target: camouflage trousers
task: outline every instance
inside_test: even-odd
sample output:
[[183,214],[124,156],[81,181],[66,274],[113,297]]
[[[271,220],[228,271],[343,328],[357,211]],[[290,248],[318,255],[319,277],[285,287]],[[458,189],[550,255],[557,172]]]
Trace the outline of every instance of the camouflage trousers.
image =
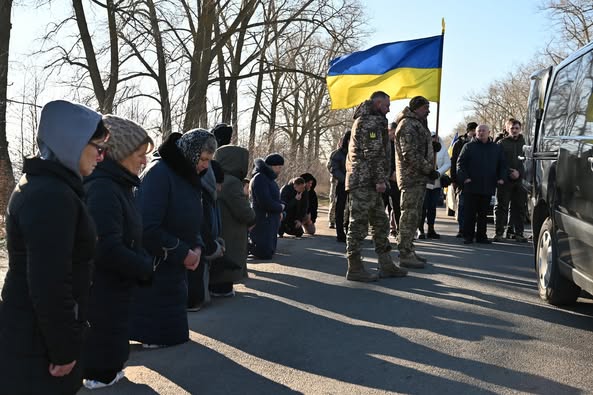
[[367,188],[357,188],[349,191],[349,206],[350,216],[348,230],[346,238],[346,253],[347,257],[359,256],[361,252],[361,244],[367,235],[370,223],[372,236],[375,247],[375,252],[379,255],[391,251],[391,245],[388,238],[390,227],[383,200],[382,194],[377,192],[374,188],[369,187]]
[[422,186],[407,188],[401,190],[401,197],[400,204],[401,210],[399,227],[398,248],[402,255],[412,253],[415,249],[413,242],[416,231],[421,218],[422,208],[424,200],[424,196],[426,188],[423,184]]

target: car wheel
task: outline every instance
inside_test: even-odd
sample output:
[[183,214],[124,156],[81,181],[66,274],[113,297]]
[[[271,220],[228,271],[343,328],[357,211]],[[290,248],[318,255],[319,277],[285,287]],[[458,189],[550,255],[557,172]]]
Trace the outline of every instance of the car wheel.
[[562,305],[571,304],[575,302],[579,296],[581,290],[578,286],[568,279],[562,276],[559,270],[555,236],[551,219],[547,218],[540,230],[535,257],[536,261],[536,267],[538,278],[538,286],[540,297],[549,303],[555,305]]

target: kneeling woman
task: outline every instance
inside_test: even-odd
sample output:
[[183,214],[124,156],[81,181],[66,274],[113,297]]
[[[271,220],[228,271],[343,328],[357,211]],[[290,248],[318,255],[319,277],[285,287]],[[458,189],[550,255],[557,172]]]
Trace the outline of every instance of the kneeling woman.
[[83,348],[83,374],[85,387],[92,389],[99,388],[114,384],[124,376],[123,367],[129,356],[129,344],[128,313],[133,289],[139,284],[147,284],[153,272],[152,260],[142,249],[142,226],[141,217],[133,198],[133,189],[140,184],[138,175],[146,163],[146,155],[153,149],[153,142],[144,129],[132,121],[111,115],[103,116],[103,122],[110,134],[106,159],[98,165],[94,173],[84,181],[87,205],[97,227],[98,241],[95,257],[95,271],[90,295],[89,312],[90,329]]
[[155,269],[151,288],[138,288],[131,310],[131,332],[130,339],[141,342],[147,348],[175,345],[189,341],[189,333],[186,308],[188,293],[186,269],[195,270],[199,263],[204,244],[200,235],[203,215],[201,200],[200,174],[208,169],[209,163],[217,147],[215,137],[209,132],[197,129],[184,134],[172,133],[159,148],[158,153],[143,173],[137,195],[143,222],[143,245],[155,259]]

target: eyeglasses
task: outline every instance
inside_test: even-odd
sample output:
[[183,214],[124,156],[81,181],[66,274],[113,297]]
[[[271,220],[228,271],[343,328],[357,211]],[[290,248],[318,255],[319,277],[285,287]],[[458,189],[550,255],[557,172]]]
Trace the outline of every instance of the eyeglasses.
[[88,144],[96,148],[97,152],[98,155],[101,156],[107,153],[108,147],[102,146],[95,143],[91,141],[90,140]]

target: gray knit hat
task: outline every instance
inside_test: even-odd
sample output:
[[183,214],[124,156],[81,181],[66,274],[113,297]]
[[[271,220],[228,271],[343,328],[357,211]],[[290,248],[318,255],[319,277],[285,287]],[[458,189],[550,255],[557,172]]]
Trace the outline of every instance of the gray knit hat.
[[414,111],[423,106],[429,104],[428,100],[422,96],[416,96],[411,99],[409,103],[409,107],[411,111]]
[[153,141],[148,135],[145,129],[130,120],[109,114],[103,116],[103,123],[110,133],[110,137],[106,145],[108,147],[107,156],[116,161],[120,161],[130,155],[144,144],[148,143],[154,145]]

